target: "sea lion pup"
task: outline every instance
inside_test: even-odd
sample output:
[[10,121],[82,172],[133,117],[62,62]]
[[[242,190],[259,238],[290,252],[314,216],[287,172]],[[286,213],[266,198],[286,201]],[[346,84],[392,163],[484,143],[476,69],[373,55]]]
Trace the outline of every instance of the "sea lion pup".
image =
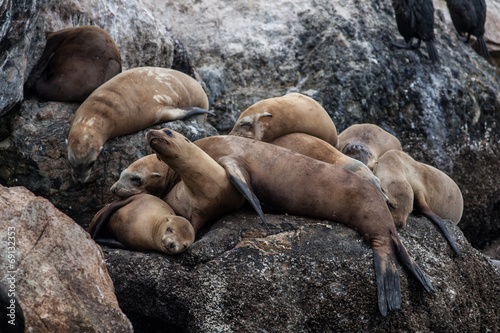
[[172,208],[165,202],[157,197],[147,194],[138,194],[124,200],[115,201],[100,210],[94,217],[89,227],[89,232],[94,240],[100,244],[137,251],[157,251],[169,254],[176,254],[182,252],[191,246],[195,238],[195,232],[190,222],[183,217],[176,216]]
[[[392,45],[399,48],[412,49],[418,49],[422,40],[425,42],[430,60],[434,63],[439,63],[439,57],[434,42],[435,38],[434,33],[434,8],[432,0],[421,0],[417,1],[413,0],[393,0],[392,3],[395,13],[397,26],[400,33],[405,39],[406,44],[391,42]],[[418,39],[416,43],[411,43],[414,38]]]
[[[125,198],[134,194],[143,193],[149,193],[158,196],[162,196],[168,193],[175,183],[181,180],[176,173],[164,163],[158,160],[155,153],[144,157],[134,162],[121,173],[118,181],[113,184],[110,190],[114,194],[121,198]],[[380,187],[380,182],[368,168],[361,162],[343,154],[328,143],[316,137],[302,133],[291,133],[277,138],[271,141],[271,143],[291,150],[318,160],[342,167],[353,172],[372,183],[387,200],[388,199]],[[204,143],[204,139],[193,142],[210,155],[210,146]]]
[[[388,310],[398,309],[401,305],[401,295],[398,270],[396,262],[397,258],[418,280],[428,293],[434,289],[418,266],[413,262],[399,238],[389,210],[383,198],[371,184],[347,170],[325,163],[268,143],[235,136],[214,136],[202,139],[211,147],[211,157],[218,162],[217,166],[223,166],[231,183],[248,199],[248,194],[257,196],[264,207],[274,211],[341,222],[354,229],[370,244],[373,252],[377,284],[379,309],[384,316]],[[147,135],[147,140],[161,160],[181,171],[191,165],[198,166],[199,171],[210,176],[215,172],[210,167],[200,167],[200,161],[208,161],[203,150],[180,134],[168,129],[162,130],[150,130]],[[183,184],[184,178],[168,195],[166,200],[179,215],[186,216],[174,207],[183,205],[190,200],[190,191],[196,191],[201,187],[213,186],[217,189],[219,183],[211,184],[207,181]],[[213,205],[219,202],[218,194],[213,194],[211,200]],[[183,190],[182,196],[177,196],[174,192],[178,186]]]
[[[477,39],[480,54],[487,59],[490,57],[486,44],[483,37],[485,32],[486,10],[486,4],[485,0],[446,0],[447,4],[453,24],[458,33],[459,37],[463,42],[468,43],[471,35],[474,35]],[[465,34],[467,34],[466,38],[461,37]]]
[[252,105],[240,115],[229,135],[234,135],[241,136],[267,142],[271,141],[280,136],[291,133],[304,133],[312,135],[324,140],[336,148],[337,144],[337,133],[336,128],[332,120],[324,108],[317,102],[313,99],[300,93],[292,93],[279,97],[271,98],[262,100]]
[[178,71],[170,69],[150,67],[142,67],[128,70],[117,75],[94,91],[77,110],[71,122],[68,137],[68,159],[72,169],[73,178],[80,182],[86,182],[90,176],[90,172],[105,142],[111,138],[135,132],[146,128],[158,123],[186,118],[197,114],[208,113],[208,98],[200,85],[191,77]]
[[453,180],[441,171],[431,166],[416,161],[406,153],[396,150],[390,150],[380,157],[375,175],[380,179],[382,187],[389,197],[390,209],[395,225],[399,227],[404,227],[408,216],[414,210],[426,217],[441,229],[445,237],[456,254],[460,253],[451,235],[442,220],[447,219],[457,224],[460,220],[463,210],[463,199],[460,189]]
[[40,75],[36,80],[33,88],[35,93],[46,100],[66,102],[82,102],[99,86],[121,72],[122,66],[120,54],[111,36],[101,28],[94,26],[83,26],[79,27],[69,28],[53,32],[46,32],[46,46],[37,66],[41,72],[34,75]]
[[394,149],[401,150],[401,144],[396,137],[374,124],[356,124],[349,127],[339,134],[339,150],[346,155],[363,162],[372,172],[376,166],[377,160],[382,154],[389,150]]

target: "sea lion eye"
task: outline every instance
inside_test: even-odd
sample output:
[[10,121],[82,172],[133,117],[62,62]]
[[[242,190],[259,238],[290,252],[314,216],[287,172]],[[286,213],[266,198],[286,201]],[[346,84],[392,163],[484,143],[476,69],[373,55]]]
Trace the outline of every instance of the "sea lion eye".
[[167,229],[168,232],[172,232],[172,230],[169,226]]
[[141,178],[137,176],[133,176],[131,179],[131,181],[137,185],[142,185],[142,180]]
[[173,131],[171,131],[167,129],[163,130],[163,131],[167,136],[172,137],[174,136],[172,132]]

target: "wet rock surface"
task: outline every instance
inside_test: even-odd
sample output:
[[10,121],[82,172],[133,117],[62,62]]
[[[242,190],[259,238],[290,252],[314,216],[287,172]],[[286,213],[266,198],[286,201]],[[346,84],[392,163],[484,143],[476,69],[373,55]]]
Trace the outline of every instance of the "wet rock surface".
[[104,248],[107,266],[114,283],[121,308],[132,321],[136,332],[150,332],[165,329],[174,332],[255,332],[258,328],[271,332],[286,332],[367,331],[371,332],[404,331],[494,331],[499,329],[500,274],[486,258],[469,244],[459,229],[446,222],[462,253],[461,257],[456,257],[438,230],[424,218],[410,217],[407,228],[400,230],[400,236],[409,253],[430,279],[436,291],[429,296],[402,266],[398,266],[401,278],[402,308],[384,318],[378,312],[373,256],[369,247],[354,230],[337,223],[292,216],[266,215],[272,233],[267,236],[257,216],[250,211],[243,211],[224,217],[203,231],[191,248],[177,256]]

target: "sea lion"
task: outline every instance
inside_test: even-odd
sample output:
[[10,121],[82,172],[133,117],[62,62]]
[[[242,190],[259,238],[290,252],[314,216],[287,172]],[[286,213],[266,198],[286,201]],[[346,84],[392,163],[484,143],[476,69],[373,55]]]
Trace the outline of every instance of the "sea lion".
[[[388,310],[400,309],[401,299],[398,269],[396,263],[397,257],[429,293],[434,288],[408,254],[398,235],[389,210],[383,198],[373,186],[353,173],[342,168],[304,156],[282,147],[263,142],[235,136],[215,136],[203,139],[211,148],[211,157],[216,161],[215,168],[222,167],[230,181],[245,197],[254,196],[268,209],[279,212],[337,221],[343,223],[359,232],[362,237],[370,244],[373,252],[377,284],[379,310],[385,316]],[[203,150],[180,134],[169,129],[148,131],[146,139],[160,159],[180,173],[183,168],[194,167],[204,174],[213,175],[212,166],[202,167],[210,158]],[[186,217],[185,212],[174,208],[186,205],[192,195],[188,191],[195,191],[201,186],[210,186],[206,181],[200,184],[199,180],[184,184],[184,177],[182,182],[178,183],[167,196],[166,200],[178,214]],[[218,205],[218,196],[215,192],[210,199],[213,205]],[[175,194],[177,186],[183,190],[182,197]],[[217,183],[211,185],[217,187]]]
[[[141,193],[149,193],[158,196],[162,196],[169,192],[175,183],[180,180],[176,173],[165,164],[157,159],[156,154],[152,154],[144,157],[134,162],[121,173],[118,181],[113,184],[110,190],[114,194],[121,198],[125,198],[134,194]],[[318,160],[342,167],[353,172],[373,184],[385,198],[385,194],[380,187],[380,182],[366,166],[359,161],[345,155],[340,152],[328,143],[316,137],[302,133],[291,133],[279,137],[271,141],[272,144],[283,147]],[[193,142],[210,155],[210,145],[204,144],[205,139]]]
[[195,232],[190,222],[183,217],[177,216],[169,205],[157,197],[147,194],[138,194],[124,200],[116,201],[106,206],[95,215],[89,227],[89,232],[94,240],[101,244],[137,251],[157,251],[169,254],[176,254],[182,252],[191,246],[195,238]]
[[46,45],[34,75],[39,76],[34,83],[34,93],[47,100],[66,102],[82,102],[99,86],[121,72],[122,66],[120,53],[111,36],[104,30],[95,26],[80,26],[61,30],[54,32],[46,32]]
[[312,135],[322,139],[335,147],[337,144],[337,133],[336,128],[331,118],[322,106],[312,98],[298,93],[292,93],[279,97],[271,98],[262,100],[254,104],[244,111],[239,117],[229,135],[236,135],[267,142],[271,141],[280,136],[291,133],[304,133]]
[[402,150],[401,144],[396,137],[374,124],[356,124],[347,128],[339,134],[339,150],[346,155],[363,162],[372,172],[376,166],[377,159],[385,152],[392,149]]
[[389,198],[391,213],[397,227],[405,227],[406,219],[413,210],[425,216],[441,229],[453,250],[459,255],[459,251],[451,235],[442,220],[447,219],[457,224],[461,218],[463,210],[463,198],[460,190],[456,183],[443,172],[429,165],[418,162],[404,152],[397,150],[390,150],[379,157],[377,169],[375,173],[380,180],[383,189]]
[[68,137],[68,159],[72,169],[73,178],[80,182],[86,182],[90,176],[90,172],[105,142],[111,138],[135,132],[161,122],[183,119],[197,114],[208,113],[208,98],[200,85],[191,77],[178,71],[170,69],[150,67],[141,67],[132,69],[122,72],[105,83],[93,92],[77,110],[71,122]]

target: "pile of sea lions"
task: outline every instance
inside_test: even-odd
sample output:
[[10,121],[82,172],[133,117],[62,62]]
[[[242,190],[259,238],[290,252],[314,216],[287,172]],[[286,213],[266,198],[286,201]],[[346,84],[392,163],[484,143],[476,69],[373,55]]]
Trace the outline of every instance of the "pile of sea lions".
[[[402,151],[399,139],[374,124],[353,125],[338,135],[334,124],[324,108],[310,97],[297,93],[259,101],[242,113],[229,134],[209,137],[192,142],[171,129],[151,130],[146,133],[146,141],[155,153],[137,160],[122,172],[118,181],[111,188],[111,192],[122,198],[100,210],[91,222],[89,232],[98,243],[130,249],[155,250],[170,254],[183,252],[191,245],[200,229],[224,214],[238,210],[248,201],[268,228],[264,212],[285,213],[337,221],[355,229],[371,246],[374,256],[380,313],[384,314],[401,307],[397,260],[416,278],[427,292],[433,291],[432,284],[408,254],[398,235],[396,227],[402,227],[413,208],[428,217],[442,229],[455,252],[460,253],[441,218],[451,219],[458,224],[463,207],[460,190],[450,178],[438,170],[414,160]],[[392,156],[397,156],[399,163],[392,163]],[[143,214],[130,214],[135,208]],[[144,208],[144,200],[148,200],[148,209]],[[139,233],[130,231],[141,228]],[[188,229],[186,221],[193,227]]]
[[[418,49],[422,40],[426,44],[428,55],[433,64],[439,62],[439,58],[437,50],[434,44],[435,39],[434,30],[434,8],[432,0],[392,0],[397,26],[400,33],[404,38],[406,44],[392,42],[393,45],[399,48],[414,49]],[[471,34],[475,36],[478,44],[479,54],[488,59],[490,56],[484,39],[486,15],[486,4],[485,0],[446,0],[447,6],[454,26],[457,32],[459,39],[466,43],[470,41]]]
[[[312,98],[298,93],[291,93],[283,96],[261,100],[243,112],[228,135],[212,136],[193,142],[171,129],[148,130],[145,140],[155,153],[136,161],[123,171],[111,191],[120,198],[101,209],[90,222],[89,233],[99,244],[139,251],[153,250],[169,254],[178,254],[189,248],[202,228],[225,214],[236,211],[248,202],[258,214],[266,229],[270,231],[264,212],[285,213],[335,221],[355,229],[372,247],[377,285],[379,311],[384,315],[401,307],[401,294],[397,261],[413,275],[427,292],[433,291],[432,284],[409,255],[400,239],[396,228],[405,226],[408,215],[414,210],[427,217],[440,228],[456,254],[460,252],[442,220],[447,218],[458,224],[462,214],[463,204],[461,192],[453,180],[437,169],[414,160],[403,151],[399,139],[374,124],[352,125],[338,135],[335,125],[325,109]],[[36,92],[49,100],[59,93],[65,96],[63,76],[75,84],[85,78],[66,75],[69,71],[57,54],[79,40],[79,33],[100,34],[97,44],[108,49],[99,71],[91,71],[93,89],[86,87],[80,96],[67,98],[73,100],[84,99],[71,121],[68,137],[68,158],[75,181],[91,182],[91,171],[104,144],[108,139],[145,129],[157,123],[180,119],[200,114],[212,114],[208,109],[208,98],[200,85],[190,76],[171,69],[148,67],[136,68],[121,72],[121,60],[109,35],[93,28],[83,27],[76,32],[69,29],[50,35],[43,58],[47,62],[44,73],[35,84]],[[77,51],[64,55],[78,63]],[[85,67],[85,61],[77,64]]]

